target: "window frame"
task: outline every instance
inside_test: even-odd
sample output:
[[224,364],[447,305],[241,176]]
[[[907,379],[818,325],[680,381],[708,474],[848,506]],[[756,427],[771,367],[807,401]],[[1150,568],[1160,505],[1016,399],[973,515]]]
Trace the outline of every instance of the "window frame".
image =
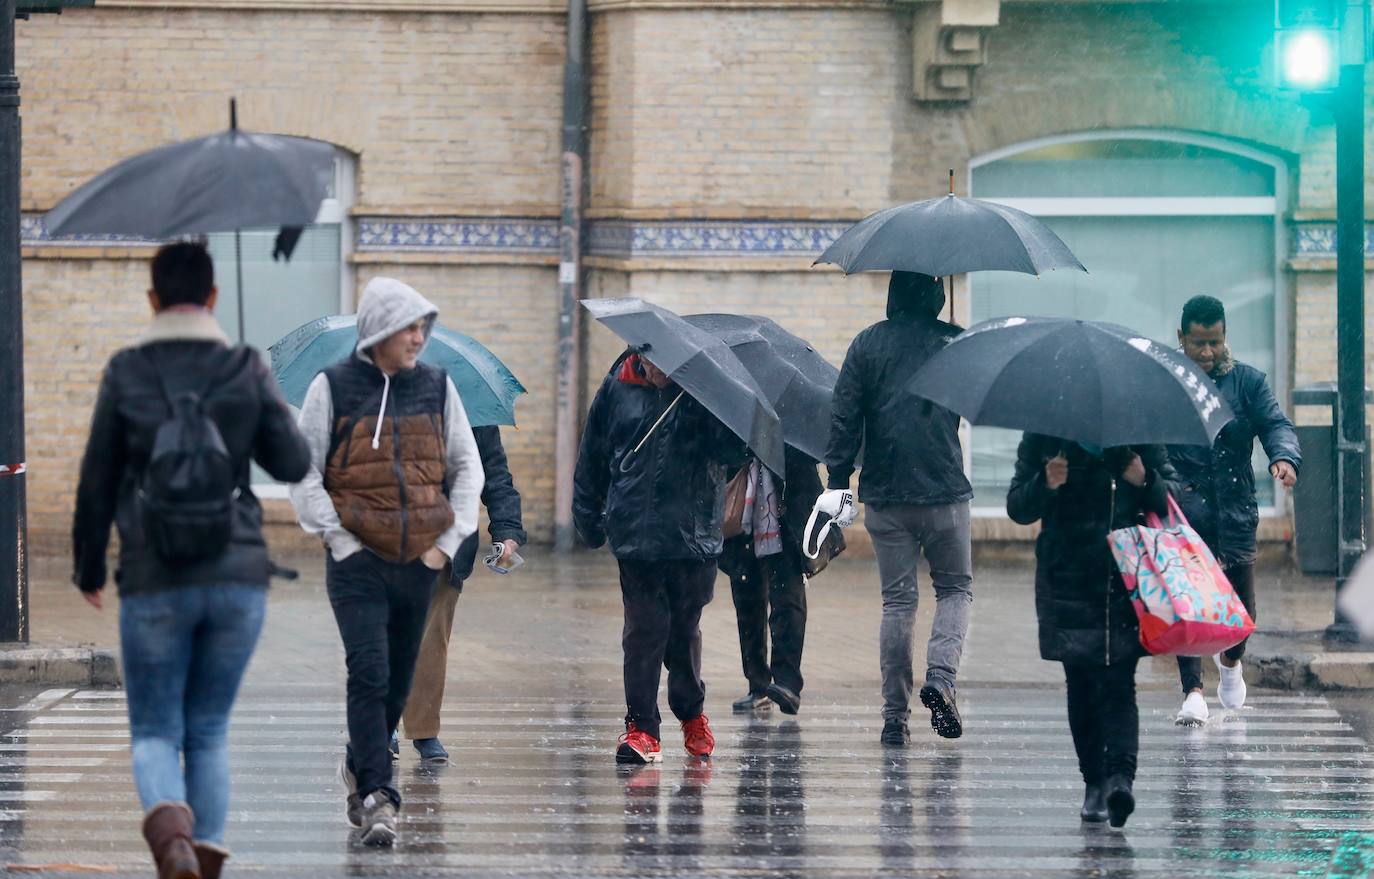
[[[975,172],[978,168],[1038,149],[1072,143],[1123,140],[1149,140],[1185,144],[1232,155],[1270,166],[1273,171],[1274,189],[1272,196],[1248,197],[1223,196],[1171,197],[1048,197],[987,199],[1041,217],[1075,217],[1268,216],[1274,221],[1274,373],[1268,380],[1283,411],[1290,412],[1293,353],[1291,314],[1294,298],[1293,282],[1285,270],[1289,244],[1285,216],[1289,195],[1289,164],[1282,156],[1218,136],[1178,130],[1121,128],[1064,133],[1020,142],[973,157],[966,166],[970,197],[976,197]],[[1274,479],[1274,504],[1259,507],[1262,519],[1286,516],[1289,493]],[[976,497],[971,511],[975,517],[1002,517],[1005,513],[1003,504],[982,505]],[[965,432],[965,471],[972,476],[972,433]],[[973,292],[966,275],[961,286],[962,299],[971,306]]]

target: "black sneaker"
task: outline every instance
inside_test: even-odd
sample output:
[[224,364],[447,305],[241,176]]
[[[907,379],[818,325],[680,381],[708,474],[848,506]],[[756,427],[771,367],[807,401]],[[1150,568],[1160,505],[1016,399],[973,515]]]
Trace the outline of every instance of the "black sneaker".
[[962,722],[957,706],[955,689],[939,683],[931,682],[921,688],[919,695],[923,705],[931,711],[931,725],[933,730],[942,737],[954,739],[962,736]]
[[910,734],[908,726],[905,722],[894,720],[886,720],[880,738],[881,743],[888,746],[901,747],[907,746],[910,741]]
[[1085,822],[1096,823],[1108,821],[1108,811],[1104,789],[1101,784],[1090,783],[1085,786],[1084,802],[1080,814],[1081,820]]
[[791,689],[776,683],[767,686],[766,695],[768,699],[777,704],[783,713],[789,715],[795,715],[799,712],[800,702],[800,696]]
[[768,696],[763,693],[750,693],[732,703],[732,712],[742,714],[770,708],[771,704]]

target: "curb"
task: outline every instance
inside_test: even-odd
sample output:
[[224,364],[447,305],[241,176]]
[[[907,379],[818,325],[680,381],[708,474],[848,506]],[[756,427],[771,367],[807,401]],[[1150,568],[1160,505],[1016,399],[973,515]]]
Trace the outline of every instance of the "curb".
[[11,643],[7,644],[0,643],[0,684],[33,684],[101,687],[119,687],[122,681],[116,655],[113,650],[94,647],[37,647]]
[[1247,655],[1245,661],[1247,682],[1256,686],[1286,690],[1312,690],[1329,691],[1352,690],[1374,690],[1374,652],[1303,652],[1289,654]]

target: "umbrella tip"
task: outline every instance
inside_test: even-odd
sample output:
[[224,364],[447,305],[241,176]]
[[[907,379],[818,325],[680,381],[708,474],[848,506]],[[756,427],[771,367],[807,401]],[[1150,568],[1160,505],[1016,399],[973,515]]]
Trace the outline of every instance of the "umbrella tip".
[[230,130],[238,130],[236,98],[231,97],[229,102],[230,118]]
[[949,194],[954,196],[955,190],[955,171],[951,168],[948,173],[949,175]]

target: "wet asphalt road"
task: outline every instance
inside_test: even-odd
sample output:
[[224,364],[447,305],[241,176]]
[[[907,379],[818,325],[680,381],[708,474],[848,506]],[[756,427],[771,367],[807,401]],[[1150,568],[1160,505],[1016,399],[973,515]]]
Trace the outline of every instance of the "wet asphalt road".
[[[397,771],[404,805],[401,843],[393,852],[363,849],[346,826],[335,768],[343,736],[342,664],[326,606],[312,577],[274,592],[270,623],[240,701],[231,733],[234,789],[229,828],[230,876],[866,876],[1026,877],[1365,876],[1374,868],[1374,756],[1366,745],[1374,712],[1367,697],[1253,691],[1246,710],[1215,713],[1208,727],[1186,731],[1171,724],[1177,701],[1167,665],[1142,665],[1142,748],[1137,811],[1123,833],[1079,823],[1080,792],[1056,666],[1039,661],[1024,626],[1027,594],[1014,576],[981,591],[961,691],[967,734],[956,742],[939,739],[914,714],[912,748],[892,752],[877,742],[876,604],[869,565],[841,566],[830,583],[813,585],[803,713],[732,717],[727,704],[741,687],[725,581],[705,619],[709,712],[718,735],[717,756],[707,764],[688,760],[675,726],[666,723],[663,766],[629,773],[614,766],[612,752],[622,710],[618,683],[618,596],[604,560],[592,559],[539,576],[471,584],[460,605],[443,726],[452,764],[426,768],[406,745]],[[128,738],[120,691],[0,688],[0,875],[151,876],[128,761]]]

